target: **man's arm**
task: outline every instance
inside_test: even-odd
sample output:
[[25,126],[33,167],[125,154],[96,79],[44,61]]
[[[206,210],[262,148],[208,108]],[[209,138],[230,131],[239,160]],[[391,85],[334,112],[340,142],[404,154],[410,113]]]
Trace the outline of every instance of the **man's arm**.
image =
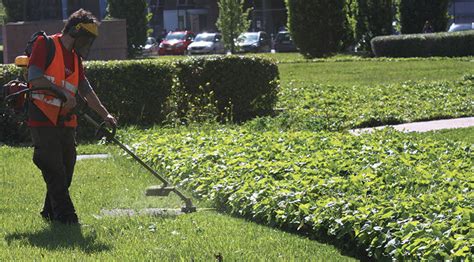
[[117,121],[107,110],[103,105],[91,86],[89,82],[86,77],[86,79],[80,81],[79,88],[79,94],[86,99],[87,103],[88,106],[99,114],[99,116],[107,122],[115,126],[117,125]]
[[64,101],[63,108],[70,110],[76,106],[76,101],[74,97],[67,92],[58,87],[49,80],[43,76],[43,70],[39,68],[34,65],[31,65],[28,69],[28,82],[34,87],[45,87],[50,88],[56,93],[62,94],[66,97],[66,101]]

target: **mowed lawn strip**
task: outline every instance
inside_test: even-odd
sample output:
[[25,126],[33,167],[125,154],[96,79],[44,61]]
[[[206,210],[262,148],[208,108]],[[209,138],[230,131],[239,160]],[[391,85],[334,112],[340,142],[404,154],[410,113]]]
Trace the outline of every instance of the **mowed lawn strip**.
[[[44,260],[67,261],[73,259],[83,261],[113,260],[132,261],[140,260],[173,261],[180,260],[213,261],[219,253],[225,260],[236,261],[250,260],[283,261],[293,260],[306,261],[316,260],[323,261],[350,261],[354,259],[342,255],[335,247],[322,244],[304,237],[284,232],[212,211],[206,211],[175,217],[154,217],[146,216],[124,217],[100,217],[100,209],[129,208],[136,210],[152,207],[179,208],[182,204],[177,197],[168,197],[161,199],[144,197],[145,187],[157,184],[157,180],[131,160],[122,155],[120,151],[106,146],[88,145],[77,150],[81,153],[99,153],[112,152],[113,158],[102,160],[82,160],[77,163],[75,176],[71,189],[71,194],[83,225],[80,229],[66,226],[51,227],[39,217],[39,212],[43,201],[45,186],[39,171],[31,162],[32,148],[15,148],[0,146],[0,202],[0,261]],[[207,208],[210,204],[197,200],[193,201],[198,207]]]
[[282,84],[284,86],[291,81],[295,81],[299,83],[309,83],[324,84],[342,86],[367,86],[385,84],[401,83],[407,81],[417,81],[424,80],[428,81],[447,80],[459,80],[464,74],[474,74],[474,61],[453,59],[446,58],[438,60],[434,59],[383,61],[372,60],[350,61],[334,61],[320,62],[298,63],[279,63],[279,67]]

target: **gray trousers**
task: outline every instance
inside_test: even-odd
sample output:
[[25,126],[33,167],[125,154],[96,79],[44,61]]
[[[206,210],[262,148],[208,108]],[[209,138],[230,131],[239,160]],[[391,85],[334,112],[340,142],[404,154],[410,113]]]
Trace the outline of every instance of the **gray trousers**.
[[53,127],[30,127],[34,148],[33,162],[41,170],[47,189],[43,210],[41,213],[44,218],[61,221],[69,217],[74,216],[77,218],[73,204],[69,194],[69,188],[71,184],[76,160],[75,128]]

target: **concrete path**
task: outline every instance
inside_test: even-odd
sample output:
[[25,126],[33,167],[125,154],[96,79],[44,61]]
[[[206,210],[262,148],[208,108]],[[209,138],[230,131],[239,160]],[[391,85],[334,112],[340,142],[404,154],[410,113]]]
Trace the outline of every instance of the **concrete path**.
[[91,155],[78,155],[76,160],[95,159],[103,159],[111,157],[111,155],[107,154],[93,154]]
[[[406,132],[425,132],[446,129],[463,128],[470,127],[474,126],[474,117],[465,117],[467,118],[448,119],[444,120],[440,120],[421,122],[417,122],[395,125],[388,125],[394,128],[399,131]],[[388,126],[379,126],[381,127],[356,129],[350,130],[351,133],[357,135],[363,133],[369,133],[375,130],[382,129]]]

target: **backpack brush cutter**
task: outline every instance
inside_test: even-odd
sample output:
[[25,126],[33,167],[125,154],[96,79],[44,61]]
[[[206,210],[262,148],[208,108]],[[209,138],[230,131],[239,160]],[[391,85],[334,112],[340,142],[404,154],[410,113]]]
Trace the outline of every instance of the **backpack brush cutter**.
[[[117,145],[127,153],[137,162],[150,172],[153,175],[162,182],[162,185],[149,187],[146,191],[146,196],[157,196],[162,197],[167,196],[172,192],[178,195],[180,199],[184,202],[184,206],[180,209],[182,213],[191,213],[197,211],[190,198],[188,198],[180,191],[162,176],[161,176],[153,169],[135,154],[125,145],[115,138],[116,128],[115,126],[108,128],[105,122],[100,123],[100,124],[85,112],[86,108],[88,108],[86,100],[79,95],[76,95],[77,105],[71,114],[76,114],[83,117],[83,118],[97,129],[96,133],[99,138],[105,137],[107,141],[111,141]],[[31,93],[38,91],[46,91],[50,92],[63,101],[67,98],[60,92],[49,87],[27,88],[27,84],[23,82],[22,88],[14,90],[2,95],[6,106],[7,105],[18,107],[18,101],[24,102],[28,98]],[[8,84],[2,87],[4,90],[11,89]]]

